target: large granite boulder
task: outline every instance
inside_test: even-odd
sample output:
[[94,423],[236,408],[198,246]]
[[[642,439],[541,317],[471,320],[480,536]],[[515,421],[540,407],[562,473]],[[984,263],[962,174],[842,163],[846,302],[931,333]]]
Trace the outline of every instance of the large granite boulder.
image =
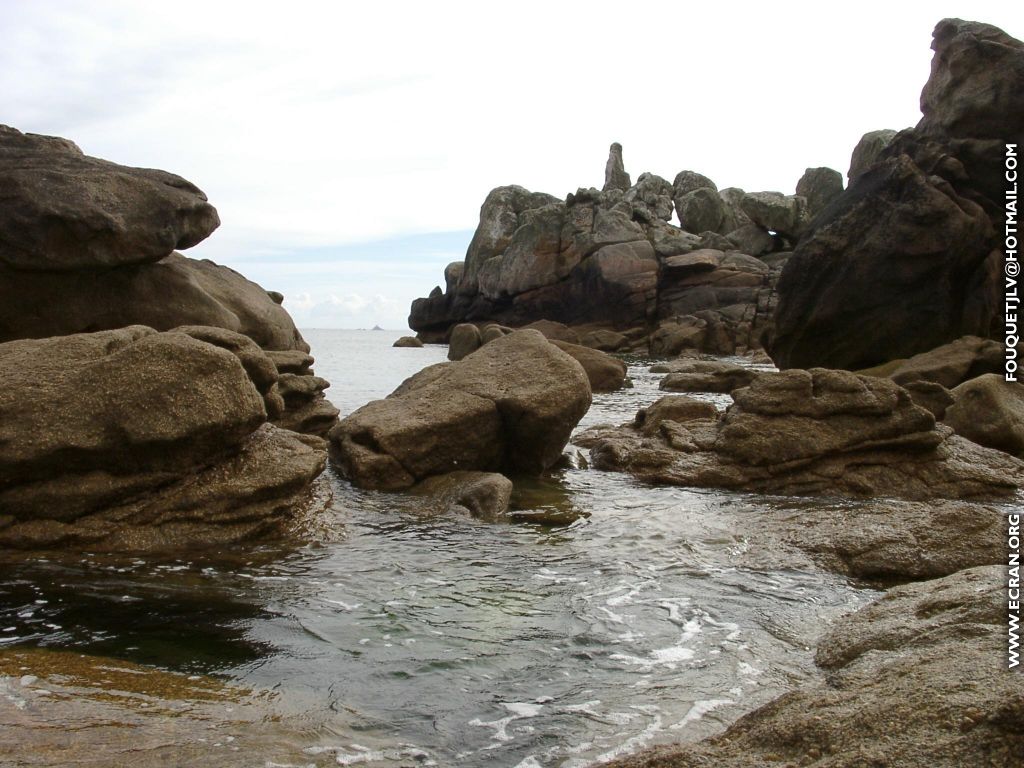
[[852,152],[850,164],[847,176],[851,182],[874,164],[882,152],[893,140],[897,136],[897,131],[889,129],[882,129],[865,133],[860,139]]
[[921,96],[922,118],[918,125],[895,136],[870,167],[851,179],[850,188],[816,219],[785,268],[778,285],[779,301],[770,353],[781,368],[821,365],[856,370],[910,356],[966,335],[996,338],[1002,311],[1002,275],[998,233],[1003,224],[1005,143],[1024,143],[1024,44],[989,25],[946,18],[934,30],[932,70]]
[[621,389],[624,386],[628,369],[624,362],[598,349],[556,340],[548,340],[579,363],[586,373],[592,392],[597,393],[609,392]]
[[809,218],[815,217],[843,192],[843,178],[839,172],[827,167],[807,168],[796,186],[796,195],[806,198]]
[[91,550],[160,548],[233,541],[279,529],[308,499],[311,483],[323,468],[324,454],[295,434],[266,424],[277,375],[255,347],[215,329],[194,328],[162,333],[137,325],[120,330],[0,344],[0,366],[6,373],[0,400],[0,545],[20,547],[88,545]]
[[950,390],[969,380],[983,375],[1003,371],[1003,346],[994,340],[971,336],[965,336],[948,343],[918,354],[908,359],[897,359],[876,367],[857,371],[863,375],[886,376],[904,387],[915,382],[933,382]]
[[106,268],[159,261],[177,248],[188,248],[209,236],[220,223],[217,213],[200,189],[182,178],[163,171],[125,167],[84,155],[74,143],[61,138],[27,134],[0,124],[0,197],[5,201],[0,210],[0,264],[13,269],[50,272]]
[[387,398],[369,403],[343,419],[330,433],[332,460],[344,476],[363,488],[404,489],[427,477],[457,470],[500,471],[511,473],[539,473],[557,462],[572,430],[590,406],[591,392],[584,368],[535,330],[520,330],[490,342],[460,361],[430,366],[406,381]]
[[590,450],[595,468],[628,472],[652,483],[697,487],[714,487],[775,494],[829,494],[859,497],[881,495],[915,499],[946,498],[998,498],[1011,496],[1024,480],[1024,462],[953,435],[949,427],[937,426],[931,412],[914,404],[908,393],[890,380],[865,377],[843,371],[818,369],[759,374],[748,387],[733,392],[734,403],[721,418],[661,423],[658,435],[645,435],[632,424],[617,428],[593,427],[574,440]]

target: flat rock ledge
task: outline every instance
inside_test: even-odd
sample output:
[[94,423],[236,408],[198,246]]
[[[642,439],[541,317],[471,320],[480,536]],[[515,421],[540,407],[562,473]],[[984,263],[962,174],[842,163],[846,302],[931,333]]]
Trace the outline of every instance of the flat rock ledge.
[[825,369],[795,370],[762,373],[733,393],[734,403],[724,414],[671,416],[618,427],[593,427],[575,438],[575,444],[589,448],[595,468],[627,472],[650,483],[791,495],[881,496],[918,500],[938,498],[1003,498],[1012,496],[1024,479],[1024,461],[955,436],[950,428],[936,424],[933,413],[915,404],[905,390],[890,380]]
[[284,408],[276,365],[249,338],[218,328],[195,327],[161,333],[139,325],[124,329],[0,344],[0,368],[6,372],[0,405],[0,546],[23,548],[87,547],[92,551],[164,549],[225,544],[282,530],[295,512],[311,504],[314,482],[327,461],[323,438],[286,431],[267,422]]

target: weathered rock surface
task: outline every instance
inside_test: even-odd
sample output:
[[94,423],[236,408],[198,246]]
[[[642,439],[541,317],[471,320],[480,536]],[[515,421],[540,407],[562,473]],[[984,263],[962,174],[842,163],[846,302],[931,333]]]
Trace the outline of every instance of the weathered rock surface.
[[61,138],[27,134],[0,124],[0,197],[5,201],[0,210],[0,264],[13,269],[48,272],[106,268],[159,261],[177,248],[188,248],[209,236],[220,223],[217,213],[200,189],[182,178],[163,171],[125,167],[84,155],[74,143]]
[[680,360],[651,367],[652,372],[666,371],[668,375],[663,378],[658,387],[663,390],[685,392],[731,392],[738,388],[748,386],[758,375],[758,371],[749,367],[732,364],[720,361]]
[[1024,142],[1024,45],[993,26],[947,18],[934,31],[932,70],[921,96],[922,119],[917,126],[894,137],[871,166],[851,179],[850,187],[814,223],[787,264],[778,283],[779,300],[770,352],[780,368],[815,366],[859,369],[914,355],[966,335],[995,338],[1001,313],[1002,272],[996,231],[1002,224],[1004,144]]
[[624,385],[628,369],[627,365],[622,361],[597,349],[555,340],[548,340],[554,345],[578,362],[583,368],[586,373],[592,392],[609,392],[621,389]]
[[631,185],[630,176],[625,172],[622,154],[622,145],[616,142],[611,145],[605,172],[605,183],[602,191],[617,190],[625,191],[629,189]]
[[480,331],[478,327],[472,324],[465,323],[455,326],[452,330],[449,342],[448,359],[454,361],[460,360],[478,349],[482,343]]
[[661,747],[610,763],[614,768],[753,768],[773,764],[812,765],[824,768],[877,765],[953,768],[971,765],[1010,768],[1024,760],[1024,700],[1018,679],[997,661],[1005,656],[1005,573],[997,566],[969,569],[941,579],[896,588],[862,610],[840,620],[819,643],[817,663],[830,671],[825,679],[804,686],[741,718],[720,736],[696,744]]
[[20,547],[87,545],[93,550],[173,547],[234,541],[281,528],[295,509],[307,502],[312,481],[323,468],[324,454],[293,434],[268,425],[266,404],[275,374],[250,346],[216,328],[158,333],[145,327],[0,344],[0,366],[7,374],[0,397],[0,545]]
[[573,428],[590,406],[591,393],[586,373],[578,363],[534,330],[521,330],[491,342],[459,362],[430,366],[406,381],[387,398],[369,403],[343,419],[331,432],[332,459],[343,475],[362,487],[386,489],[406,488],[427,477],[462,470],[538,473],[557,462]]
[[428,505],[431,509],[448,512],[459,512],[490,521],[506,519],[513,488],[512,481],[498,473],[466,471],[456,471],[441,475],[430,476],[412,488],[413,493],[426,497]]
[[857,497],[881,495],[911,499],[950,498],[996,498],[1010,496],[1024,479],[1024,462],[956,437],[948,427],[936,426],[932,413],[915,405],[905,391],[889,380],[858,376],[848,372],[817,369],[760,374],[748,387],[733,392],[735,402],[720,419],[662,423],[658,435],[646,436],[632,426],[590,429],[574,440],[590,450],[595,468],[628,472],[650,482],[695,487],[715,487],[776,494],[837,494]]
[[842,176],[839,172],[827,167],[807,168],[796,186],[796,195],[804,197],[807,202],[808,214],[810,218],[815,217],[843,192],[843,181]]
[[1006,382],[1004,377],[998,374],[987,374],[958,385],[952,392],[955,402],[947,408],[943,421],[958,434],[976,443],[1024,458],[1024,383]]

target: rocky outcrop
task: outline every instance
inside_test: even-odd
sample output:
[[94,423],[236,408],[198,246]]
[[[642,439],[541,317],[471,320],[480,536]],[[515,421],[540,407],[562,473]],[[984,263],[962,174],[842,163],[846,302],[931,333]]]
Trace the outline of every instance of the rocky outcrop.
[[550,342],[578,362],[586,373],[592,392],[597,393],[609,392],[621,389],[624,385],[628,369],[624,362],[597,349],[587,347],[556,340],[550,340]]
[[423,347],[423,342],[419,339],[413,336],[403,336],[396,340],[392,345],[393,347],[400,348],[418,348]]
[[851,182],[857,177],[874,165],[880,154],[893,140],[897,134],[896,130],[882,129],[865,133],[859,141],[852,152],[850,166],[848,172],[848,178]]
[[886,376],[904,387],[915,382],[932,382],[951,389],[969,380],[988,373],[994,373],[1003,371],[1003,346],[995,341],[974,336],[966,336],[954,341],[915,355],[908,359],[893,360],[881,366],[857,371],[863,375]]
[[968,765],[1017,766],[1024,755],[1024,702],[1017,677],[997,663],[1006,653],[1005,571],[997,566],[968,569],[941,579],[894,588],[876,602],[838,621],[819,643],[816,661],[828,674],[739,719],[723,735],[695,744],[661,747],[610,763],[615,768],[692,768],[715,765],[724,768],[753,768],[771,764],[808,765],[831,768],[859,765],[928,766],[955,768]]
[[758,371],[748,366],[744,366],[718,361],[692,360],[683,359],[663,364],[657,364],[651,367],[651,372],[664,372],[668,374],[658,383],[661,390],[687,392],[722,392],[729,393],[741,387],[747,386],[758,376]]
[[879,153],[874,163],[852,178],[850,188],[816,219],[784,269],[778,284],[779,302],[769,351],[780,368],[822,366],[857,369],[911,356],[966,335],[995,338],[1001,313],[1001,254],[996,233],[1002,222],[1004,143],[1024,140],[1024,44],[988,25],[947,18],[934,31],[932,70],[921,96],[922,119],[915,128],[900,133]]
[[343,419],[330,433],[332,460],[342,474],[358,486],[392,490],[410,487],[426,477],[462,470],[537,474],[557,462],[573,428],[590,406],[591,392],[585,371],[576,361],[549,342],[537,331],[523,329],[488,343],[461,361],[430,366],[406,381],[387,398],[369,403]]
[[[86,156],[68,140],[27,134],[0,125],[0,188],[5,200],[3,225],[0,229],[0,342],[22,339],[37,339],[142,325],[164,332],[183,326],[218,328],[247,337],[265,350],[306,352],[310,350],[281,304],[282,294],[269,292],[230,269],[206,260],[188,259],[173,250],[194,245],[209,235],[219,223],[217,213],[200,190],[181,178],[162,171],[130,168]],[[322,433],[330,426],[332,406],[323,399],[324,380],[318,388],[309,381],[300,383],[304,394],[286,398],[286,413],[270,415],[279,423],[295,429]]]
[[[774,305],[774,288],[784,257],[767,264],[756,257],[774,255],[788,245],[794,227],[784,223],[774,234],[768,231],[772,216],[757,224],[744,211],[745,192],[732,188],[720,192],[710,179],[687,170],[677,175],[673,184],[658,175],[644,173],[629,187],[616,170],[621,151],[613,149],[609,168],[616,180],[601,190],[581,188],[562,201],[514,186],[494,189],[481,208],[480,222],[462,266],[450,265],[445,272],[445,287],[413,302],[409,323],[423,341],[444,341],[457,324],[494,322],[519,328],[540,321],[578,326],[600,325],[609,330],[656,333],[661,326],[698,321],[712,330],[699,338],[708,350],[724,354],[760,347],[760,339],[768,329]],[[802,227],[807,206],[805,198],[763,193],[782,200],[780,211],[798,211]],[[684,228],[670,224],[674,207]],[[693,251],[703,254],[696,262],[686,259]]]
[[951,391],[954,401],[945,411],[944,422],[958,434],[976,443],[1024,458],[1024,384],[1006,381],[1000,374],[987,374],[963,383]]
[[1010,497],[1024,479],[1024,462],[956,437],[948,427],[936,426],[933,414],[914,404],[907,393],[890,380],[858,376],[849,372],[815,369],[760,374],[749,386],[733,392],[734,403],[721,418],[662,423],[657,435],[646,435],[632,425],[615,428],[592,428],[576,438],[576,443],[590,448],[593,465],[599,469],[629,472],[648,482],[695,487],[715,487],[776,494],[837,494],[857,497],[881,495],[913,499]]
[[622,146],[618,143],[613,143],[610,148],[608,161],[607,161],[605,173],[605,180],[603,191],[618,190],[625,192],[631,185],[630,176],[625,172],[622,154]]
[[147,549],[231,542],[281,529],[294,512],[309,502],[312,482],[324,467],[325,454],[300,436],[267,424],[268,412],[280,407],[276,368],[250,340],[215,328],[190,328],[164,333],[136,326],[119,330],[0,344],[0,365],[6,373],[0,398],[0,546],[88,546],[90,550]]

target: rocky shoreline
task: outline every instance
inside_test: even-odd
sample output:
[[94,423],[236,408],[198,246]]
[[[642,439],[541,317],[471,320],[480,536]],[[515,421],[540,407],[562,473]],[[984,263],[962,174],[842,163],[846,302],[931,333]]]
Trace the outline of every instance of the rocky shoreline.
[[[566,444],[586,448],[592,469],[629,474],[647,484],[809,499],[801,513],[759,510],[755,524],[765,551],[798,550],[823,569],[889,589],[882,598],[824,628],[815,654],[821,677],[742,717],[722,735],[696,744],[660,747],[609,764],[623,766],[939,766],[1024,764],[1024,689],[1005,666],[1005,510],[1020,510],[1024,480],[1024,385],[1002,381],[999,218],[1001,144],[1024,140],[1024,45],[991,26],[953,19],[935,27],[932,71],[921,97],[923,119],[914,129],[866,134],[853,153],[847,188],[836,170],[808,168],[792,194],[724,189],[692,170],[668,180],[645,172],[632,184],[618,143],[611,146],[603,189],[580,189],[563,199],[511,185],[490,192],[465,260],[447,266],[442,287],[412,304],[409,326],[418,333],[394,343],[414,354],[423,343],[447,343],[449,361],[423,368],[388,395],[339,418],[307,345],[276,294],[222,266],[178,254],[211,235],[221,221],[201,189],[170,173],[122,166],[85,155],[72,141],[0,128],[0,454],[0,548],[133,553],[177,551],[279,537],[301,518],[316,518],[330,503],[326,467],[357,488],[407,494],[429,509],[453,510],[493,522],[514,519],[516,487],[581,463]],[[629,389],[625,354],[672,358],[654,367],[667,394],[639,411],[632,422],[577,429],[597,394]],[[731,396],[724,410],[693,393]]]

